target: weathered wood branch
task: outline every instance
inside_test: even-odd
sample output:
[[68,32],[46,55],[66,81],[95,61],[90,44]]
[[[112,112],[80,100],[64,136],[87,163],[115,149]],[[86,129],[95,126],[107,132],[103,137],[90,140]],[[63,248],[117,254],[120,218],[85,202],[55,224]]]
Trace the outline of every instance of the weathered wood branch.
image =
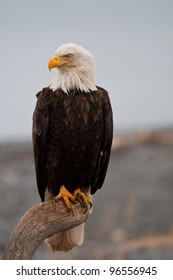
[[40,244],[47,238],[54,234],[77,226],[82,223],[86,221],[89,212],[88,209],[84,208],[78,203],[72,205],[72,209],[71,211],[67,209],[64,203],[61,200],[57,202],[48,201],[34,206],[27,211],[21,218],[16,226],[3,255],[3,259],[6,260],[12,259],[14,260],[31,259],[35,251]]

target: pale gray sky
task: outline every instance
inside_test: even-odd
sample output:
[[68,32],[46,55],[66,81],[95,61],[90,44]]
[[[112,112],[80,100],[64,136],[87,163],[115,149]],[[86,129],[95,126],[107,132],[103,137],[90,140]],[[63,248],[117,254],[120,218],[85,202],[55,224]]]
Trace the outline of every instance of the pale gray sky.
[[64,0],[25,0],[7,0],[0,3],[0,59],[1,63],[0,72],[1,91],[0,114],[0,140],[31,138],[32,114],[36,103],[35,95],[38,91],[49,84],[55,72],[48,72],[47,63],[54,53],[55,49],[63,43],[72,42],[79,44],[92,52],[95,58],[95,71],[96,83],[109,91],[114,113],[115,129],[141,129],[149,127],[164,127],[173,125],[173,5],[173,0],[101,0],[89,0],[85,1],[79,0],[68,1]]

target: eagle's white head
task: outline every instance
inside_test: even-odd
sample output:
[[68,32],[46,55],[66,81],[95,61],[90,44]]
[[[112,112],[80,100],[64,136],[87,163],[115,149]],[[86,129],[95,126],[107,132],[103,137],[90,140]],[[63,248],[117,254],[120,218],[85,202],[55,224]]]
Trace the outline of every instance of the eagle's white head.
[[61,45],[56,51],[55,56],[49,61],[48,65],[49,71],[53,68],[58,68],[59,70],[53,79],[49,87],[54,91],[58,89],[62,89],[63,91],[67,93],[71,90],[75,89],[80,90],[86,92],[93,91],[97,89],[95,85],[93,71],[93,57],[91,53],[87,50],[76,44],[70,43]]

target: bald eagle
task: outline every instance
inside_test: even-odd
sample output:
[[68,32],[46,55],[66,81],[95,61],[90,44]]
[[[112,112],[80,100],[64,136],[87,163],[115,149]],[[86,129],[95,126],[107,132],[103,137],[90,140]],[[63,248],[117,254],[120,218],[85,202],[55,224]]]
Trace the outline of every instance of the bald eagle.
[[[35,110],[33,116],[33,147],[38,191],[42,201],[54,198],[57,200],[62,199],[69,210],[73,202],[80,197],[84,206],[90,205],[90,196],[102,187],[108,167],[112,142],[113,126],[112,110],[107,90],[95,85],[93,70],[93,56],[89,51],[76,44],[69,43],[61,45],[56,51],[54,57],[49,61],[48,65],[49,71],[53,68],[58,68],[58,71],[49,86],[37,93],[37,100]],[[84,223],[80,226],[54,235],[46,240],[47,244],[54,250],[67,251],[78,245],[82,245],[84,238]]]

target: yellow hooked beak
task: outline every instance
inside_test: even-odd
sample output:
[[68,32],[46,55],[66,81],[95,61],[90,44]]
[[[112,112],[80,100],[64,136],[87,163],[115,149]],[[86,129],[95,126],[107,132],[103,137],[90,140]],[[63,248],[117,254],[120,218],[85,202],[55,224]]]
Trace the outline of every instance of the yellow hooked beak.
[[53,58],[52,57],[48,63],[48,69],[51,70],[52,68],[59,67],[65,64],[66,62],[58,56],[56,54]]

